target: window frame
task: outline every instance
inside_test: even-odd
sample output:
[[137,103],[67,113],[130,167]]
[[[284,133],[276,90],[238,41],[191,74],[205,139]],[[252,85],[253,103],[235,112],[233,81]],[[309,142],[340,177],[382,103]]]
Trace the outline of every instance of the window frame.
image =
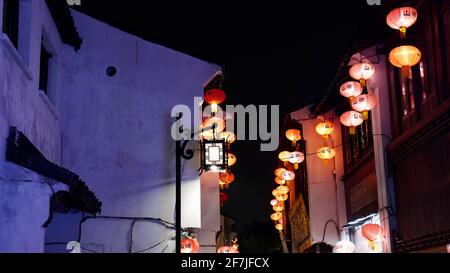
[[19,47],[19,33],[20,11],[20,0],[3,0],[2,19],[2,33],[6,34],[13,45],[17,50]]

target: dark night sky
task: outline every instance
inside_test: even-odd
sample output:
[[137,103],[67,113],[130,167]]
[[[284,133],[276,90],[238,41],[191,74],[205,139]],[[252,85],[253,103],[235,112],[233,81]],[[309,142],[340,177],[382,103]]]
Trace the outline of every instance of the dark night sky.
[[[225,69],[225,89],[228,95],[228,104],[279,104],[283,112],[322,94],[334,76],[342,57],[351,44],[369,9],[374,8],[367,5],[366,0],[316,1],[291,1],[297,4],[284,4],[279,1],[264,3],[241,1],[232,2],[228,1],[187,1],[181,2],[129,0],[125,1],[109,1],[89,0],[84,2],[81,11],[121,29],[146,39],[208,61],[223,65]],[[260,153],[258,142],[239,142],[232,147],[239,160],[234,170],[236,180],[229,190],[230,200],[223,209],[225,213],[235,218],[241,224],[268,220],[272,209],[268,204],[273,186],[273,173],[277,155],[273,153]]]

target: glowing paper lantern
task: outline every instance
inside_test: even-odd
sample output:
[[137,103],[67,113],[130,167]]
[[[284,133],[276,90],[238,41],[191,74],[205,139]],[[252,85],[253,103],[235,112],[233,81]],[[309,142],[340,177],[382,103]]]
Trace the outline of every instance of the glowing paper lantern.
[[234,174],[231,173],[231,172],[228,172],[224,173],[220,173],[219,176],[219,181],[224,184],[227,185],[228,185],[234,182],[235,178]]
[[358,82],[354,81],[350,81],[345,83],[340,87],[340,94],[345,97],[350,99],[351,102],[355,97],[356,97],[362,94],[363,90],[363,89],[362,85]]
[[283,224],[279,223],[277,224],[276,224],[275,228],[279,231],[283,231],[284,227],[283,229]]
[[296,171],[298,168],[298,164],[303,163],[305,159],[305,155],[303,153],[299,152],[292,152],[290,155],[290,157],[289,162],[293,164],[294,164]]
[[301,132],[300,130],[295,129],[291,129],[286,131],[286,137],[291,141],[292,141],[294,147],[296,144],[296,142],[301,140],[302,139]]
[[376,224],[367,224],[363,226],[361,230],[362,236],[368,240],[373,242],[377,242],[382,241],[384,235],[384,231],[382,227],[380,225]]
[[277,201],[282,202],[286,201],[287,199],[288,201],[289,196],[286,194],[281,194],[276,188],[272,193],[275,197]]
[[282,173],[282,178],[287,181],[291,181],[295,179],[295,173],[291,171],[287,171],[287,170]]
[[236,135],[232,132],[223,132],[219,134],[219,138],[222,139],[223,139],[229,144],[231,144],[235,142],[237,138],[236,139]]
[[275,180],[276,183],[280,185],[282,185],[286,184],[286,181],[280,177],[276,177]]
[[217,253],[222,254],[234,254],[239,253],[236,249],[230,246],[222,246],[224,247],[220,247],[217,251]]
[[336,156],[336,152],[335,149],[328,147],[321,147],[317,152],[318,157],[323,160],[328,160],[332,159]]
[[274,173],[276,177],[282,177],[282,173],[286,171],[286,169],[284,168],[279,168],[277,169],[276,169]]
[[181,239],[181,253],[194,253],[198,252],[199,248],[199,244],[197,240],[198,239],[187,237]]
[[384,231],[382,227],[380,225],[376,224],[367,224],[362,227],[361,232],[362,236],[368,240],[369,246],[373,251],[375,251],[377,246],[375,245],[380,242],[384,239]]
[[228,153],[228,166],[230,166],[230,167],[236,164],[237,160],[236,156],[234,154],[230,153]]
[[370,79],[375,73],[375,69],[374,66],[368,63],[360,63],[351,67],[350,72],[349,72],[351,77],[356,80],[360,81],[361,84],[364,88],[366,81],[366,80]]
[[283,216],[281,212],[277,212],[271,215],[271,219],[274,221],[280,221],[278,220],[282,219]]
[[406,34],[407,28],[411,27],[417,20],[418,16],[417,10],[411,7],[401,7],[391,11],[387,16],[386,23],[392,28],[398,30],[400,30],[400,34],[402,39],[406,38]]
[[334,124],[326,121],[327,122],[319,123],[316,127],[316,131],[317,133],[325,138],[326,138],[333,133],[334,129]]
[[406,77],[410,77],[410,68],[415,65],[419,63],[421,59],[421,53],[419,49],[413,46],[408,45],[405,45],[394,48],[389,55],[389,60],[391,64],[397,67],[402,68],[403,74]]
[[283,202],[289,199],[289,196],[286,194],[280,194],[276,195],[276,199],[280,202]]
[[275,190],[277,190],[279,194],[288,194],[290,190],[289,187],[285,186],[280,186]]
[[270,203],[272,206],[276,206],[279,202],[278,200],[274,199],[273,200],[272,199]]
[[376,104],[377,104],[376,99],[374,96],[367,94],[363,94],[353,100],[352,105],[353,110],[354,110],[358,112],[362,112],[364,120],[368,120],[369,116],[368,111],[370,111],[375,108]]
[[276,212],[283,212],[285,208],[284,202],[278,202],[277,204],[273,206],[273,210]]
[[225,93],[223,90],[219,89],[212,89],[205,92],[204,98],[207,103],[211,105],[212,111],[213,113],[217,112],[217,108],[218,104],[220,104],[225,101],[226,97]]
[[225,203],[229,201],[229,197],[226,193],[222,192],[221,192],[219,196],[220,202],[222,206],[223,204],[224,203]]
[[356,247],[352,242],[348,241],[341,241],[337,243],[333,249],[333,253],[355,253],[356,249]]
[[279,158],[282,162],[288,162],[291,156],[291,153],[287,151],[282,151],[281,153],[280,151]]
[[356,134],[356,132],[355,127],[356,127],[362,124],[364,121],[363,115],[361,113],[354,111],[350,111],[345,113],[340,117],[340,119],[341,123],[345,126],[350,127],[350,134],[352,135]]

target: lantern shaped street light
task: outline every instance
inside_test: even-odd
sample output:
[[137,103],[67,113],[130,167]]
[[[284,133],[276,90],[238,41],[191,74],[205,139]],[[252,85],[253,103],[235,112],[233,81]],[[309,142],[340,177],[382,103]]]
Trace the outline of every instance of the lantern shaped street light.
[[272,200],[271,200],[270,204],[273,206],[275,206],[280,203],[278,200],[274,199]]
[[230,167],[236,164],[237,160],[236,156],[234,154],[230,153],[228,153],[228,166]]
[[234,182],[235,180],[235,175],[228,171],[227,172],[219,174],[219,179],[220,183],[225,184],[223,185],[228,185]]
[[200,247],[197,239],[192,237],[186,236],[185,237],[181,239],[181,253],[189,254],[190,253],[197,253]]
[[361,232],[362,236],[368,240],[369,246],[372,250],[373,251],[377,250],[376,249],[376,243],[378,243],[384,240],[384,230],[380,225],[376,224],[367,224],[362,227]]
[[277,212],[271,215],[271,220],[276,221],[278,221],[282,219],[283,215],[281,212]]
[[334,148],[328,147],[321,147],[317,152],[318,157],[323,160],[327,161],[332,159],[336,156],[336,152]]
[[284,194],[288,194],[290,191],[289,187],[285,186],[279,186],[276,190],[279,192],[277,193]]
[[335,246],[333,249],[333,253],[355,253],[356,249],[356,247],[352,242],[348,241],[339,241]]
[[284,202],[279,202],[273,206],[273,210],[276,212],[282,212],[286,209],[285,208]]
[[375,69],[374,66],[368,63],[360,63],[351,67],[349,74],[354,79],[360,81],[362,87],[366,87],[366,81],[372,77],[375,73]]
[[283,178],[279,177],[277,177],[276,176],[275,181],[278,185],[285,185],[286,183],[286,182]]
[[289,196],[286,194],[284,194],[280,193],[276,188],[272,193],[276,200],[280,202],[284,202],[284,201],[288,200]]
[[375,108],[377,103],[375,97],[369,94],[363,94],[353,100],[352,105],[353,110],[354,110],[363,114],[363,118],[364,120],[368,120],[369,116],[368,112]]
[[294,164],[295,171],[296,170],[297,170],[300,163],[304,162],[305,158],[305,155],[303,153],[299,152],[292,152],[290,155],[289,162],[293,164]]
[[280,232],[284,230],[283,224],[281,223],[277,223],[275,227],[279,232],[280,230]]
[[289,139],[292,143],[294,148],[296,145],[297,141],[300,141],[302,139],[301,132],[300,130],[295,129],[291,129],[286,131],[286,135],[287,139]]
[[278,177],[282,178],[282,174],[287,170],[284,168],[279,168],[277,169],[276,169],[274,173],[276,177]]
[[399,30],[402,39],[406,39],[406,34],[407,28],[411,27],[417,20],[418,16],[418,14],[417,10],[411,7],[401,7],[393,10],[387,15],[386,21],[387,25],[391,27],[393,29]]
[[224,102],[226,98],[225,92],[223,90],[219,89],[212,89],[205,92],[204,98],[207,103],[211,105],[211,109],[213,113],[217,113],[218,109],[218,105]]
[[279,194],[281,193],[278,194],[275,196],[278,201],[281,202],[287,201],[289,198],[290,197],[286,194]]
[[220,247],[217,251],[218,254],[235,254],[239,253],[239,251],[233,247],[231,246],[222,246],[224,247]]
[[294,172],[286,170],[286,171],[283,172],[281,177],[285,180],[288,181],[293,181],[295,178],[296,177]]
[[363,89],[362,85],[358,82],[354,81],[350,81],[341,85],[340,90],[340,94],[345,97],[350,99],[350,104],[356,96],[362,95]]
[[319,135],[323,136],[325,140],[327,140],[329,135],[331,135],[334,131],[335,128],[333,123],[326,121],[325,122],[319,123],[316,127],[316,131]]
[[280,151],[278,158],[283,162],[285,167],[287,167],[287,163],[289,162],[291,155],[291,153],[287,151],[282,151],[281,153]]
[[201,167],[203,171],[210,172],[221,172],[227,170],[228,166],[227,146],[224,140],[215,140],[211,141],[205,140],[201,144]]
[[348,111],[341,116],[340,120],[343,125],[347,127],[350,127],[350,135],[354,135],[356,134],[356,130],[355,127],[360,126],[364,121],[363,115],[361,113],[354,111]]
[[399,68],[402,68],[403,74],[406,77],[411,77],[410,72],[410,67],[414,66],[420,62],[421,58],[421,53],[419,49],[413,46],[408,45],[404,45],[395,48],[390,52],[389,56],[389,60],[391,64]]

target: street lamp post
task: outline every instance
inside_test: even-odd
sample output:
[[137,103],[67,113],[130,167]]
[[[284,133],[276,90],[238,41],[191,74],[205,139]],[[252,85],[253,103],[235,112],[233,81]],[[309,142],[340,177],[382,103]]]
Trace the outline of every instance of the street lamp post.
[[[216,124],[206,128],[204,128],[199,132],[192,133],[189,138],[186,139],[182,137],[184,130],[180,122],[182,117],[182,113],[179,113],[176,119],[176,128],[178,128],[176,142],[176,183],[175,187],[176,201],[175,209],[176,219],[176,252],[177,254],[181,253],[181,236],[182,232],[181,217],[181,198],[182,190],[181,192],[182,172],[182,159],[186,160],[190,160],[194,158],[194,150],[187,148],[188,143],[197,135],[205,131],[212,130],[215,136]],[[214,139],[213,141],[203,141],[201,147],[201,160],[200,175],[203,170],[208,171],[220,171],[227,168],[227,149],[225,141],[226,140],[218,141]]]
[[176,203],[176,248],[176,253],[179,254],[181,253],[181,235],[182,231],[181,222],[181,179],[182,181],[181,164],[182,158],[186,160],[191,160],[194,156],[194,151],[191,149],[186,149],[188,143],[189,143],[190,139],[182,139],[179,135],[183,133],[183,127],[178,125],[182,117],[181,112],[176,119],[177,127],[179,129],[176,142]]

